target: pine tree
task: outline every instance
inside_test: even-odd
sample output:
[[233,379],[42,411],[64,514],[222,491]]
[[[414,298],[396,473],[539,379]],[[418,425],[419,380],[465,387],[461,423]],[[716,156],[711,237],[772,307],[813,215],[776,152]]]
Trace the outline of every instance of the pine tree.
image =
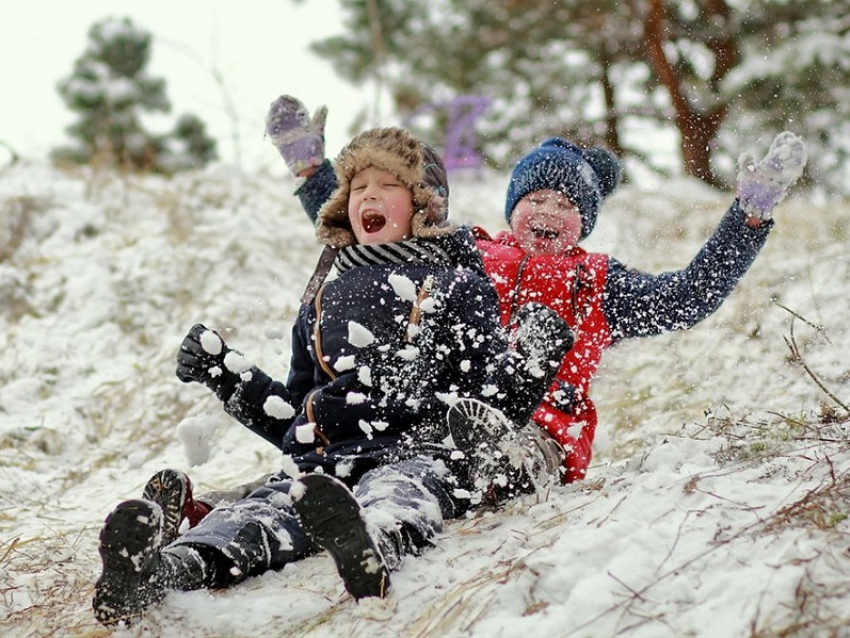
[[741,131],[766,131],[760,140],[765,150],[770,142],[769,132],[788,128],[805,136],[809,153],[807,175],[825,190],[850,195],[850,62],[850,0],[799,0],[784,2],[777,0],[753,1],[741,16],[744,58],[724,86],[725,91],[736,98],[728,121],[717,141],[719,149],[739,149]]
[[[165,80],[152,77],[146,71],[151,55],[151,34],[135,26],[129,18],[118,19],[109,17],[93,25],[89,31],[87,48],[75,62],[73,73],[59,83],[58,90],[69,109],[78,114],[78,120],[66,130],[76,145],[56,149],[52,155],[57,162],[90,163],[128,170],[148,170],[168,173],[190,167],[200,167],[216,158],[215,142],[207,137],[203,123],[194,116],[183,116],[171,136],[159,137],[146,130],[141,120],[144,113],[168,113],[171,107],[165,91]],[[177,161],[170,147],[181,144],[187,148],[182,152],[190,155]]]
[[[619,154],[625,152],[619,122],[620,113],[631,111],[657,118],[669,112],[669,103],[647,98],[645,84],[648,73],[633,70],[642,45],[639,31],[632,28],[629,4],[614,0],[514,0],[496,3],[489,0],[443,0],[427,3],[412,3],[401,0],[340,0],[347,17],[346,34],[314,43],[313,50],[322,57],[332,60],[341,75],[354,82],[377,80],[385,86],[402,116],[407,116],[428,103],[444,102],[462,94],[481,94],[495,100],[480,124],[483,152],[497,168],[508,166],[532,144],[556,134],[584,144],[602,144]],[[434,140],[440,139],[440,128],[419,131]]]
[[211,161],[217,159],[216,144],[207,134],[205,125],[197,116],[186,114],[179,118],[173,131],[160,142],[159,165],[164,172],[173,172],[201,168]]

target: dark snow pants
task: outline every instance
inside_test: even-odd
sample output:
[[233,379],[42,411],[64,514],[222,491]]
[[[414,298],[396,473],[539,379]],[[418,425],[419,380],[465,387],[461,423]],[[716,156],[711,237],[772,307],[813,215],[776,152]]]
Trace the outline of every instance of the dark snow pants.
[[[321,550],[306,535],[292,508],[289,494],[292,480],[270,482],[233,504],[215,508],[201,522],[174,541],[170,546],[186,545],[198,548],[205,555],[221,558],[221,573],[226,581],[215,586],[226,586],[270,570],[279,570],[290,562],[302,559]],[[353,489],[355,497],[362,508],[362,515],[373,532],[402,532],[417,543],[408,551],[414,551],[430,542],[442,529],[444,519],[456,517],[465,510],[465,504],[453,497],[456,481],[443,462],[421,456],[377,468],[366,473]]]

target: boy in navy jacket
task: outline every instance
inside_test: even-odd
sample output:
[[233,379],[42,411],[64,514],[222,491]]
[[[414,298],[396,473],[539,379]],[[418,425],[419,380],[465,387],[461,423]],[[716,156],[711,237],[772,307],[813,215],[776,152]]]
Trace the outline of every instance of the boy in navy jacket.
[[[402,128],[371,129],[351,140],[335,161],[337,188],[318,214],[317,235],[339,276],[327,282],[322,268],[311,283],[294,326],[289,378],[282,383],[249,364],[214,331],[198,323],[188,332],[178,355],[177,375],[182,381],[203,383],[217,395],[230,415],[285,452],[284,470],[242,500],[213,510],[183,536],[163,542],[163,511],[156,502],[136,499],[119,504],[107,518],[99,539],[103,568],[92,604],[98,620],[107,625],[135,621],[172,590],[225,587],[325,549],[332,553],[347,590],[356,598],[386,595],[390,570],[397,568],[404,554],[417,552],[431,542],[446,518],[456,517],[468,507],[468,486],[446,442],[446,409],[460,401],[483,399],[517,422],[525,422],[538,404],[572,338],[568,327],[548,308],[529,306],[524,316],[530,326],[511,349],[500,326],[496,293],[485,273],[470,230],[447,223],[447,186],[443,164],[432,150]],[[544,343],[533,335],[547,333]]]

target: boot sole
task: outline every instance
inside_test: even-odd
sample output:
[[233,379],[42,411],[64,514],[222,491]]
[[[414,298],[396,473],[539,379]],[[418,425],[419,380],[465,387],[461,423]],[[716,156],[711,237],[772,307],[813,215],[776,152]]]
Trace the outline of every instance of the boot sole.
[[514,436],[512,428],[495,410],[483,402],[473,399],[461,399],[446,413],[449,431],[456,446],[477,469],[477,474],[484,474],[510,464],[519,465],[522,460],[511,459],[511,451],[515,457],[522,451],[506,449]]
[[303,496],[298,500],[293,501],[294,508],[304,529],[313,540],[331,554],[347,591],[357,600],[366,597],[385,597],[389,584],[389,573],[361,515],[361,508],[345,485],[333,478],[323,474],[310,474],[298,480],[306,487]]
[[155,503],[139,500],[131,500],[118,505],[107,518],[99,537],[99,551],[103,565],[102,576],[96,581],[93,608],[97,620],[104,625],[113,625],[122,622],[129,623],[140,616],[146,608],[164,596],[151,595],[154,590],[145,586],[145,567],[161,546],[161,510]]
[[166,469],[154,474],[146,485],[143,492],[143,499],[157,503],[162,508],[163,520],[163,535],[162,546],[168,545],[177,538],[183,518],[183,510],[186,502],[188,489],[186,475],[176,470]]
[[533,483],[527,475],[526,463],[530,453],[524,447],[520,434],[515,428],[498,410],[479,400],[466,398],[458,400],[447,412],[448,429],[456,448],[462,452],[466,460],[466,480],[471,491],[472,503],[481,501],[495,505],[520,493],[532,491]]

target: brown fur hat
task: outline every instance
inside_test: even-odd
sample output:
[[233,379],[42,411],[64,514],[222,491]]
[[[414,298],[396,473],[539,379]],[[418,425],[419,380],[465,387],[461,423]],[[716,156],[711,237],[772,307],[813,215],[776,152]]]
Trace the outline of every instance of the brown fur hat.
[[431,237],[455,230],[447,223],[448,209],[448,187],[445,166],[435,151],[404,128],[375,128],[357,135],[339,154],[333,165],[339,186],[318,213],[317,226],[317,236],[322,244],[341,247],[357,243],[348,218],[348,203],[350,192],[350,182],[357,173],[369,166],[392,173],[412,192],[414,209],[412,224],[413,236],[421,238]]

